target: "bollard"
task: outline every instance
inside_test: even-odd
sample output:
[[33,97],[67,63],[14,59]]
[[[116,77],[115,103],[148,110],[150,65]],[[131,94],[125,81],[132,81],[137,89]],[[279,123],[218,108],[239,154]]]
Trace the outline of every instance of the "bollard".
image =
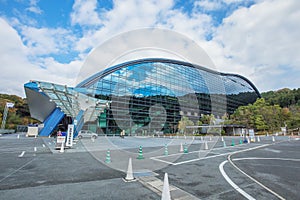
[[226,147],[226,143],[227,142],[223,141],[223,147]]
[[131,181],[135,180],[134,176],[133,175],[132,163],[132,159],[130,157],[129,160],[127,172],[125,179],[125,181]]
[[110,150],[108,149],[106,154],[106,158],[105,162],[107,163],[111,163],[111,161]]
[[64,153],[64,142],[61,143],[60,153]]
[[180,152],[183,152],[184,151],[182,143],[180,145]]
[[165,145],[165,149],[164,154],[166,157],[168,154],[168,149],[167,145]]
[[205,143],[204,150],[208,150],[208,144],[206,140]]
[[142,150],[142,146],[140,146],[139,149],[139,154],[137,158],[138,159],[144,159]]
[[231,146],[235,146],[235,143],[233,138],[232,141]]
[[184,145],[184,153],[188,153],[188,150],[187,145]]
[[169,174],[165,173],[164,178],[163,188],[161,200],[171,200],[170,190],[169,186],[168,175]]
[[272,142],[275,142],[275,138],[276,137],[272,136]]

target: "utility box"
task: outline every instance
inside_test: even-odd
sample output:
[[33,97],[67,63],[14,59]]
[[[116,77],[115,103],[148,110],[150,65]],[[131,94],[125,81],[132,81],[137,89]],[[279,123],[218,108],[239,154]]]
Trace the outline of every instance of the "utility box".
[[28,126],[28,128],[27,132],[26,137],[34,137],[38,136],[38,134],[39,128],[36,126]]

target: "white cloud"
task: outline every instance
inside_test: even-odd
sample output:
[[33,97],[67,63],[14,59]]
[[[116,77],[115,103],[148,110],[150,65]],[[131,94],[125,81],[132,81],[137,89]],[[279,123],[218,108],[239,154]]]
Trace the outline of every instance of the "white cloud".
[[146,1],[132,0],[115,0],[112,10],[104,10],[98,15],[101,16],[102,25],[99,29],[95,30],[89,30],[84,32],[84,36],[81,38],[77,44],[77,50],[82,51],[87,49],[92,48],[108,39],[113,36],[118,34],[122,32],[129,31],[140,28],[151,27],[155,26],[156,23],[162,19],[159,18],[173,6],[173,2],[170,0],[161,1],[155,0]]
[[23,41],[30,50],[31,54],[36,56],[40,55],[44,55],[54,53],[58,53],[66,51],[69,51],[69,48],[71,48],[73,44],[76,39],[75,36],[73,36],[71,32],[65,29],[59,28],[55,29],[47,28],[38,28],[25,26],[21,26],[23,38]]
[[[16,30],[11,27],[4,19],[0,18],[0,27],[1,25],[0,34],[1,41],[0,50],[1,70],[0,81],[1,79],[0,89],[1,93],[15,94],[17,95],[24,96],[24,90],[22,86],[30,80],[40,80],[59,83],[64,84],[71,85],[75,83],[75,78],[78,72],[78,68],[82,65],[81,61],[76,60],[67,64],[62,64],[58,63],[51,58],[43,59],[42,63],[34,63],[28,60],[29,53],[29,49],[23,44],[21,39]],[[43,64],[48,66],[45,70],[39,66]]]
[[[214,40],[222,46],[223,50],[223,57],[226,57],[234,63],[244,66],[244,67],[236,69],[236,73],[241,73],[251,78],[261,90],[277,89],[283,87],[298,87],[300,83],[293,83],[284,75],[287,69],[292,70],[290,73],[299,73],[299,67],[300,59],[299,55],[300,47],[299,37],[300,33],[299,21],[300,15],[300,2],[296,0],[289,0],[285,1],[275,0],[268,0],[256,4],[248,8],[241,8],[237,10],[231,15],[226,18],[222,26],[218,28]],[[281,83],[275,84],[280,79],[285,79]]]
[[27,10],[36,14],[41,14],[43,12],[37,5],[37,4],[39,0],[31,0],[30,2],[30,6],[25,10]]
[[91,48],[93,48],[115,35],[128,31],[135,30],[141,28],[155,27],[166,28],[177,31],[183,34],[187,34],[194,39],[199,39],[203,40],[211,27],[211,17],[207,15],[199,13],[193,13],[190,15],[181,11],[180,9],[176,10],[173,9],[173,0],[165,1],[161,1],[153,0],[149,1],[127,0],[123,1],[115,1],[113,9],[101,13],[103,25],[97,31],[86,31],[83,36],[78,42],[76,46],[76,50],[81,51]]
[[83,26],[85,25],[92,26],[96,26],[101,24],[101,21],[97,12],[96,13],[97,4],[97,0],[91,0],[87,1],[83,0],[75,0],[73,7],[73,12],[71,15],[71,21],[73,25],[78,24]]
[[220,9],[222,6],[222,1],[218,0],[199,0],[201,1],[197,1],[194,3],[194,7],[196,7],[197,9],[197,7],[201,9],[201,8],[205,10],[209,10],[208,11]]
[[[0,18],[0,38],[3,38],[0,47],[0,58],[3,68],[1,79],[4,83],[0,88],[2,92],[15,93],[19,94],[23,93],[22,85],[30,79],[35,79],[72,85],[78,71],[89,50],[96,47],[108,39],[118,34],[140,28],[153,27],[167,28],[183,34],[192,39],[205,49],[220,71],[242,74],[254,82],[261,91],[286,87],[299,87],[300,83],[296,75],[300,72],[299,67],[300,59],[298,55],[300,51],[300,44],[299,39],[300,31],[298,20],[300,16],[300,2],[296,0],[259,0],[249,8],[237,7],[235,11],[225,19],[219,27],[214,27],[211,16],[196,8],[201,5],[204,10],[226,9],[225,5],[239,5],[245,2],[241,0],[216,0],[212,1],[204,0],[196,2],[191,12],[187,13],[180,8],[174,9],[174,2],[170,0],[163,1],[155,0],[144,1],[134,0],[114,0],[112,10],[100,10],[96,0],[86,1],[76,0],[73,6],[73,11],[70,16],[72,25],[82,26],[83,36],[78,37],[72,30],[64,28],[49,28],[45,27],[37,28],[36,24],[32,22],[25,25],[20,23],[29,21],[11,19],[10,23],[21,30],[20,34]],[[52,58],[50,54],[59,54],[74,50],[79,51],[79,58],[74,58],[74,61],[66,64],[59,63]],[[212,40],[206,41],[206,35],[213,33]],[[37,8],[37,0],[30,5]],[[140,38],[135,41],[139,42]]]

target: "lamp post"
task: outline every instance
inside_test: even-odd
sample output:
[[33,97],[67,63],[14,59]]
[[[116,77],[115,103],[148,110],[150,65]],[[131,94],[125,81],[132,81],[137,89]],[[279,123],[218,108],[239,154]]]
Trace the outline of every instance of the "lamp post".
[[14,107],[14,103],[8,102],[7,102],[4,109],[2,122],[1,127],[1,129],[5,129],[6,120],[7,118],[8,110],[9,108],[13,108]]

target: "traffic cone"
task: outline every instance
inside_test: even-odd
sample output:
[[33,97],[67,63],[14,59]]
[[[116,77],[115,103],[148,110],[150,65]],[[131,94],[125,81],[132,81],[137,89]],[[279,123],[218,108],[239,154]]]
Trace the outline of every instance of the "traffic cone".
[[223,147],[226,147],[226,143],[227,142],[223,141]]
[[132,162],[132,158],[129,158],[129,160],[127,172],[125,179],[125,181],[131,181],[135,180],[134,176],[133,175]]
[[188,150],[187,145],[184,145],[184,153],[188,153]]
[[142,150],[142,146],[140,146],[139,149],[139,154],[137,158],[138,159],[144,159]]
[[64,142],[61,143],[60,153],[64,153]]
[[272,142],[275,142],[275,138],[276,137],[272,136]]
[[164,181],[162,195],[161,200],[171,200],[170,190],[169,186],[168,175],[166,172],[164,176]]
[[51,135],[49,135],[48,138],[51,138]]
[[209,140],[212,141],[212,137],[210,136]]
[[105,162],[107,163],[111,163],[111,161],[110,150],[108,149],[106,154],[106,158]]
[[19,133],[17,136],[17,139],[21,138],[20,137]]
[[257,136],[257,142],[260,142],[260,138],[261,137]]
[[165,149],[164,154],[166,157],[168,154],[168,149],[167,145],[165,145]]
[[183,152],[184,151],[182,143],[180,145],[180,152]]
[[239,141],[239,144],[243,144],[243,142],[241,138]]
[[224,140],[223,135],[221,138],[222,143]]
[[204,150],[208,150],[208,145],[207,141],[205,141]]
[[231,146],[235,146],[235,143],[233,138],[232,141]]

